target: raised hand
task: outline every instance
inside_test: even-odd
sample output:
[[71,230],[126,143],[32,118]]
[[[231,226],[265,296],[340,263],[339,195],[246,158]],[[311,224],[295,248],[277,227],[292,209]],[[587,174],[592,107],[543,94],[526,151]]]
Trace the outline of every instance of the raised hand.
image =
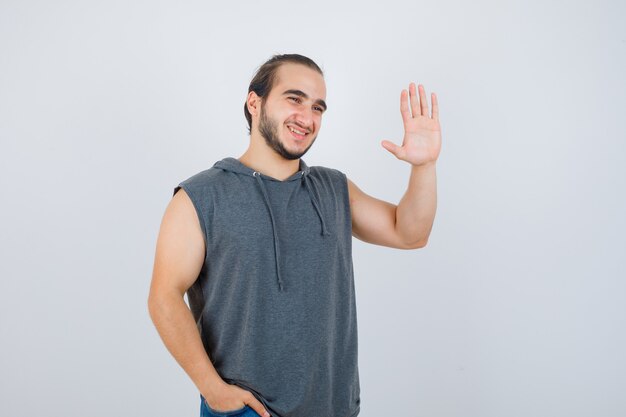
[[405,131],[402,145],[399,146],[387,140],[382,140],[381,145],[399,159],[410,163],[415,166],[424,165],[436,161],[439,155],[441,147],[441,130],[438,117],[439,113],[438,102],[435,93],[431,93],[432,109],[432,115],[429,115],[428,103],[423,85],[419,84],[419,103],[416,93],[416,87],[414,83],[410,83],[409,90],[411,105],[411,112],[409,108],[407,92],[404,88],[401,93],[400,108]]

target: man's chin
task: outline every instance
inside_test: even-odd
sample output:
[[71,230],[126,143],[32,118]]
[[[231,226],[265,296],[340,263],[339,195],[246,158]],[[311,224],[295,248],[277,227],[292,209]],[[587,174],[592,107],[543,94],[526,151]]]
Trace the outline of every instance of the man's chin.
[[301,158],[308,150],[308,149],[303,152],[293,153],[283,149],[283,151],[281,152],[276,152],[280,155],[285,159],[290,160],[296,160]]
[[286,159],[291,160],[295,160],[301,158],[308,150],[308,149],[302,152],[291,152],[287,150],[283,150],[285,151],[282,153],[282,156]]
[[315,137],[313,137],[311,142],[306,149],[302,150],[301,146],[293,146],[297,149],[295,152],[283,145],[291,143],[291,137],[286,140],[283,137],[283,142],[279,142],[276,140],[268,140],[264,135],[267,145],[271,147],[275,152],[283,158],[287,160],[295,160],[299,159],[306,154],[313,144]]
[[291,159],[298,159],[302,157],[311,149],[312,143],[307,147],[307,148],[302,151],[301,151],[294,153],[289,153],[294,157]]

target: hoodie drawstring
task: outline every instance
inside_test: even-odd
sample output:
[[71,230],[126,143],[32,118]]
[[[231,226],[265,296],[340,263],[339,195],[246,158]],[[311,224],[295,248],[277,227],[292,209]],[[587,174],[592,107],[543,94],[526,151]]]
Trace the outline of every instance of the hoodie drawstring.
[[[280,291],[283,291],[283,283],[280,268],[280,254],[277,231],[275,220],[268,195],[260,173],[254,170],[253,175],[257,180],[265,200],[269,213],[271,221],[274,241],[275,259],[278,283]],[[309,170],[308,167],[302,173],[302,180],[321,223],[321,236],[330,235],[330,232],[327,230],[321,210],[320,205],[312,186],[311,181],[308,177]]]
[[253,174],[261,188],[270,216],[272,226],[274,241],[275,259],[279,289],[281,292],[283,289],[283,285],[280,270],[278,238],[276,228],[275,222],[269,199],[264,185],[259,172],[255,171]]
[[302,176],[305,186],[320,220],[322,229],[321,234],[324,235],[331,235],[326,228],[324,220],[319,207],[319,203],[311,186],[308,177],[309,169],[302,171]]

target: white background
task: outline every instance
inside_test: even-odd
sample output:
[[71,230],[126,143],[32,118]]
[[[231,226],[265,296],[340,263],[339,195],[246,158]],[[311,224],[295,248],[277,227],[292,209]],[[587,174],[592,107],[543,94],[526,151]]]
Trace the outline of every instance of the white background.
[[176,184],[226,156],[240,157],[248,143],[243,105],[251,77],[258,66],[275,53],[299,53],[314,59],[325,72],[328,108],[318,140],[304,158],[307,164],[339,168],[368,194],[397,204],[406,189],[410,167],[381,148],[383,138],[401,143],[400,91],[414,81],[439,96],[444,146],[437,164],[438,211],[427,248],[407,252],[353,241],[360,345],[361,416],[479,417],[576,416],[613,417],[626,415],[626,316],[625,251],[626,130],[623,117],[626,92],[626,7],[622,1],[387,1],[374,4],[276,1],[216,3],[207,1],[0,1],[0,208],[0,416],[198,416],[200,400],[195,386],[167,351],[148,315],[147,300],[159,224]]

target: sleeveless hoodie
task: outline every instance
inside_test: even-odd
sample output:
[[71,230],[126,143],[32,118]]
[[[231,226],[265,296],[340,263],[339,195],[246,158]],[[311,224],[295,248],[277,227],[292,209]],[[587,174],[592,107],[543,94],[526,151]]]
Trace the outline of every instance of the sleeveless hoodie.
[[352,258],[352,233],[347,178],[338,170],[317,166],[310,167],[300,158],[299,171],[283,181],[264,175],[229,157],[181,182],[174,190],[184,189],[194,205],[205,240],[206,256],[197,280],[187,291],[188,301],[209,358],[224,381],[250,391],[263,404],[273,417],[356,417],[360,411],[356,308]]

